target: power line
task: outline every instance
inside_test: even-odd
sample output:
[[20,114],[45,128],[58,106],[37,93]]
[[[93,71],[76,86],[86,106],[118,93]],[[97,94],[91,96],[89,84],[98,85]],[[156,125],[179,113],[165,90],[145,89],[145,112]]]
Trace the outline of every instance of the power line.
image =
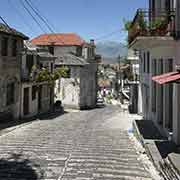
[[31,4],[28,0],[25,0],[25,1],[27,4],[38,17],[43,21],[49,30],[53,33],[55,32],[53,30],[47,22],[42,16],[41,14],[40,16],[40,14]]
[[9,4],[10,5],[12,9],[14,9],[16,13],[24,24],[25,25],[30,29],[28,30],[34,31],[32,27],[28,24],[21,12],[22,11],[19,11],[17,7],[16,8],[15,4],[13,4],[11,0],[8,0]]
[[11,29],[9,25],[7,23],[3,18],[1,15],[0,18],[5,25],[10,29]]
[[[38,9],[39,8],[34,7],[34,6],[31,1],[25,0],[26,3],[30,8],[36,15],[46,26],[50,31],[50,32],[54,34],[57,38],[58,39],[63,43],[61,44],[66,44],[62,41],[63,40],[58,37],[60,36],[57,36],[57,35],[53,29],[49,24],[47,18],[43,17]],[[50,40],[50,35],[47,34],[49,38]]]
[[20,4],[21,3],[23,7],[33,19],[42,31],[46,34],[46,32],[43,27],[42,25],[41,27],[41,25],[31,12],[26,6],[23,1],[24,0],[20,0]]
[[53,27],[50,29],[55,29],[53,25],[48,19],[48,18],[45,17],[47,16],[42,15],[41,11],[39,10],[31,0],[28,0],[28,1],[31,5],[39,14],[40,16],[41,14],[41,16],[49,25],[49,26]]

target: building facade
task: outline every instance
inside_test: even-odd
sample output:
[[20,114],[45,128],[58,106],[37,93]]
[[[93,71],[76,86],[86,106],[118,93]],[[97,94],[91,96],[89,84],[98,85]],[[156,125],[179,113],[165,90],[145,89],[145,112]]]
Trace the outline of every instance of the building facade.
[[83,40],[76,34],[56,34],[42,35],[32,40],[32,43],[40,47],[43,47],[49,50],[49,52],[58,57],[55,63],[55,67],[58,68],[63,66],[68,68],[69,73],[67,78],[61,78],[56,82],[55,95],[55,101],[60,100],[65,107],[80,109],[94,108],[96,106],[97,92],[97,72],[98,68],[97,63],[99,59],[96,58],[95,51],[95,45],[93,40],[89,43],[87,43]]
[[145,119],[149,120],[153,120],[155,124],[161,131],[165,136],[169,137],[173,136],[174,142],[179,145],[180,143],[180,123],[179,118],[180,113],[178,109],[180,101],[179,96],[180,91],[178,82],[179,78],[179,74],[176,67],[180,65],[180,43],[179,39],[180,25],[180,1],[172,0],[149,0],[149,9],[145,10],[143,9],[139,9],[133,21],[129,30],[129,47],[138,50],[140,54],[140,82],[142,97],[142,103],[143,115]]
[[24,51],[22,53],[21,74],[21,106],[20,111],[21,118],[31,117],[37,115],[37,114],[47,112],[53,109],[54,101],[54,87],[50,85],[47,81],[41,81],[39,82],[36,78],[37,75],[43,68],[48,70],[49,74],[54,72],[54,67],[55,57],[52,55],[47,51],[43,49],[40,49],[28,42],[26,42]]
[[27,40],[29,38],[28,37],[17,31],[3,24],[0,24],[0,95],[1,93],[0,100],[0,120],[6,120],[15,119],[19,118],[20,112],[20,103],[21,81],[21,57],[22,59],[21,51],[23,50],[24,46],[23,40]]

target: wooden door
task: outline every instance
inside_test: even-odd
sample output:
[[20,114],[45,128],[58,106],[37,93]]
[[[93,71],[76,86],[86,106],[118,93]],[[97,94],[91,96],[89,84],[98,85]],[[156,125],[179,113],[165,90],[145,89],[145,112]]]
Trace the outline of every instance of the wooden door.
[[24,99],[23,103],[24,115],[28,115],[29,113],[29,88],[24,88]]

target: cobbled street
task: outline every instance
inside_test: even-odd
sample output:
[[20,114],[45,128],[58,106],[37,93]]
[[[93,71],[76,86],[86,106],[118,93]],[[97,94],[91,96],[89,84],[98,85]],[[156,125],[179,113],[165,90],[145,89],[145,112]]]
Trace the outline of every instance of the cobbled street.
[[108,107],[87,111],[67,113],[58,117],[34,121],[34,122],[3,135],[0,138],[0,180],[37,180],[41,179],[56,180],[127,180],[151,180],[150,176],[148,172],[146,172],[142,164],[138,159],[138,156],[130,139],[127,130],[131,125],[131,120],[125,112],[121,112],[120,108],[116,106],[108,106]]

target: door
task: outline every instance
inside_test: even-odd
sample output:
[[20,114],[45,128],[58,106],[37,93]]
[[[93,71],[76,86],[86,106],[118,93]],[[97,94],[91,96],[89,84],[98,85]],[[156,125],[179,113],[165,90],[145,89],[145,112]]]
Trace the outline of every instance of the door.
[[29,113],[29,88],[24,88],[24,99],[23,103],[24,115],[28,115]]
[[42,97],[42,84],[39,88],[38,95],[38,111],[41,111],[42,107],[41,103]]

